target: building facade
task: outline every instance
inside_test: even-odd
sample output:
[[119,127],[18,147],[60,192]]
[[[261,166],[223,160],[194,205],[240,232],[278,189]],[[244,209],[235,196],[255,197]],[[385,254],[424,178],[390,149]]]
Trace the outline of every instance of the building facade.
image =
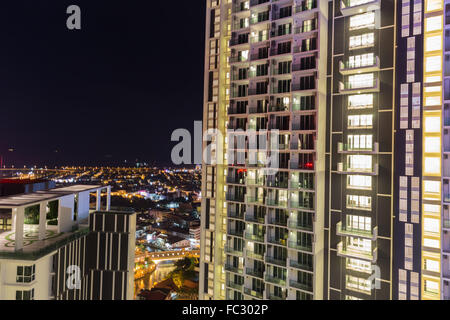
[[[0,226],[0,300],[120,300],[133,299],[134,289],[135,213],[123,210],[115,211],[110,209],[110,188],[102,186],[76,185],[58,188],[44,184],[39,185],[29,181],[24,193],[7,193],[10,195],[0,197],[0,211],[5,222]],[[2,184],[3,189],[16,190],[8,187],[10,183]],[[106,201],[102,204],[102,192]]]
[[[287,0],[213,1],[207,0],[207,16],[204,131],[217,128],[221,135],[208,132],[204,148],[214,145],[209,155],[217,162],[205,163],[203,180],[201,278],[200,299],[412,299],[449,299],[450,293],[449,139],[450,61],[450,0]],[[275,158],[278,170],[271,170]]]

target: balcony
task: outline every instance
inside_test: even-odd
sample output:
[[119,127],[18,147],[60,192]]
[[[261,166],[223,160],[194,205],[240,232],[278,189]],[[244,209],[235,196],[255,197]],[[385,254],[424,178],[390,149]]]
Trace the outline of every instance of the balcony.
[[380,6],[381,0],[341,0],[341,13],[345,16],[351,16],[357,14],[363,13],[369,11],[379,10]]
[[374,241],[377,239],[378,232],[378,228],[377,226],[373,228],[373,229],[369,231],[357,229],[354,229],[347,226],[342,226],[342,222],[338,222],[336,226],[337,232],[336,232],[338,236],[349,236],[367,239]]
[[314,201],[306,201],[302,202],[296,201],[290,201],[289,208],[293,209],[310,210],[314,210]]
[[281,246],[286,246],[287,241],[286,239],[278,238],[277,238],[273,236],[268,236],[267,241],[269,243]]
[[252,7],[267,3],[271,2],[269,1],[271,0],[251,0],[250,3],[250,7]]
[[373,92],[378,92],[380,91],[379,80],[377,79],[370,79],[372,80],[362,81],[344,82],[339,82],[339,92],[342,94],[366,93]]
[[262,204],[260,205],[264,204],[264,202],[262,198],[255,197],[253,196],[248,196],[248,194],[245,198],[245,202],[248,204]]
[[249,232],[245,232],[244,234],[244,238],[247,240],[260,242],[264,242],[264,236],[262,235],[256,235]]
[[239,237],[243,237],[243,232],[244,234],[243,230],[228,229],[227,234],[230,235]]
[[291,229],[294,229],[302,231],[307,231],[312,232],[313,230],[313,224],[309,225],[302,223],[302,222],[289,219],[288,223],[288,227]]
[[240,274],[243,274],[243,269],[239,268],[227,263],[224,268],[227,271]]
[[243,252],[241,248],[241,250],[238,250],[230,246],[225,246],[225,252],[233,255],[240,256],[242,257],[243,256]]
[[278,226],[287,227],[287,219],[285,219],[283,220],[272,217],[269,217],[267,223],[273,225]]
[[290,280],[289,284],[291,288],[292,287],[303,291],[313,292],[313,288],[312,284],[306,284],[299,282],[295,280]]
[[374,263],[377,261],[377,248],[375,248],[370,252],[358,250],[351,248],[346,247],[343,242],[339,242],[337,246],[337,255],[341,257],[350,258],[355,258]]
[[244,294],[251,296],[258,299],[263,299],[263,292],[259,292],[259,291],[252,290],[249,288],[244,287]]
[[285,208],[287,208],[287,201],[285,200],[272,199],[267,197],[266,200],[266,205],[269,206]]
[[254,251],[246,251],[246,252],[245,256],[252,259],[264,261],[264,255],[262,252],[261,254],[253,252]]
[[297,14],[312,10],[317,9],[317,1],[321,1],[319,0],[313,0],[312,2],[308,1],[309,2],[305,1],[301,4],[303,5],[295,6],[294,9],[294,13]]
[[308,271],[313,271],[313,266],[311,265],[304,264],[292,259],[289,259],[289,267],[301,270]]
[[271,264],[277,265],[282,267],[286,267],[286,259],[281,259],[277,258],[267,255],[265,257],[265,262]]
[[299,250],[299,251],[312,252],[313,250],[313,246],[311,245],[302,244],[294,241],[289,241],[288,243],[288,247],[292,249]]
[[242,290],[243,286],[243,284],[238,284],[234,282],[228,281],[226,283],[227,287],[240,291]]
[[249,186],[264,186],[264,177],[262,177],[255,179],[251,179],[247,177],[246,181],[246,185]]
[[240,196],[232,194],[227,194],[226,196],[226,200],[228,201],[237,202],[242,202],[240,203],[244,202],[244,197],[242,196]]
[[359,73],[370,72],[379,71],[380,67],[380,62],[378,57],[374,57],[374,59],[373,59],[366,64],[362,65],[357,65],[353,63],[351,64],[347,61],[348,62],[343,62],[341,61],[339,65],[339,70],[342,75],[358,74]]
[[343,154],[378,154],[379,152],[379,143],[375,142],[372,149],[360,149],[350,148],[348,144],[345,144],[339,141],[338,146],[338,153]]
[[263,279],[263,271],[261,270],[254,269],[250,268],[246,268],[246,275],[247,275],[258,278]]
[[286,279],[282,279],[277,277],[274,277],[270,275],[265,275],[264,279],[265,279],[266,282],[274,284],[280,286],[285,287],[286,285]]
[[340,174],[357,174],[366,175],[377,176],[379,172],[379,169],[378,164],[374,164],[371,168],[350,168],[345,164],[341,162],[337,164],[337,173]]
[[265,218],[263,217],[259,217],[254,215],[250,215],[250,214],[245,216],[245,221],[250,222],[261,224],[264,224],[265,222]]

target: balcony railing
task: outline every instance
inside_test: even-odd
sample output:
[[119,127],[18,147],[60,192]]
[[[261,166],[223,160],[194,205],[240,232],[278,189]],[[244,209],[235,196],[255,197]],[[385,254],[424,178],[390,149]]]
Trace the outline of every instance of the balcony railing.
[[379,85],[379,80],[377,79],[373,79],[369,80],[362,81],[346,82],[340,82],[339,85],[339,90],[341,94],[348,94],[356,92],[360,93],[365,92],[376,92],[380,90]]
[[375,263],[377,259],[377,248],[375,248],[369,252],[346,247],[346,246],[343,242],[339,242],[337,246],[337,255],[342,257],[355,258]]
[[228,253],[235,255],[242,256],[243,256],[243,251],[242,249],[240,250],[234,248],[230,246],[225,246],[225,252]]
[[341,11],[344,16],[351,16],[357,14],[363,13],[369,10],[372,11],[381,9],[380,8],[380,6],[381,0],[341,0]]
[[300,243],[293,241],[289,241],[288,243],[288,247],[292,249],[309,252],[312,252],[313,250],[313,249],[312,245],[309,245]]
[[262,224],[266,223],[265,222],[265,218],[264,217],[260,217],[252,215],[246,215],[245,218],[246,221],[251,222]]
[[249,288],[244,287],[244,293],[247,295],[249,295],[256,298],[261,299],[263,298],[263,292],[253,290]]
[[295,14],[304,12],[309,10],[313,10],[317,8],[317,0],[313,0],[315,1],[305,1],[301,4],[303,5],[296,6],[294,9],[294,12]]
[[267,282],[281,286],[286,286],[286,279],[283,279],[269,275],[266,274],[264,279],[265,279],[266,283]]
[[362,238],[369,239],[375,241],[378,235],[378,228],[377,226],[375,227],[371,230],[365,230],[355,229],[347,226],[343,226],[341,221],[336,225],[337,231],[337,235],[342,236],[349,236]]
[[313,225],[311,224],[312,225],[302,223],[302,222],[289,219],[289,223],[288,224],[289,228],[306,231],[313,231]]
[[313,271],[313,266],[308,264],[300,263],[298,261],[291,259],[289,259],[289,266],[296,269],[304,270],[309,271]]
[[338,146],[338,153],[345,154],[378,154],[379,152],[379,143],[375,142],[374,144],[373,142],[373,147],[370,149],[364,149],[358,148],[358,149],[350,147],[348,144],[345,144],[339,141]]
[[264,236],[262,235],[256,235],[249,232],[245,232],[244,234],[244,238],[248,240],[253,241],[264,242]]
[[243,269],[238,267],[236,267],[230,264],[225,264],[224,270],[225,269],[227,271],[236,273],[241,274],[243,274]]
[[274,264],[279,266],[286,267],[286,259],[281,259],[277,258],[267,255],[265,257],[265,262],[267,263]]
[[286,246],[287,241],[286,239],[278,238],[271,236],[270,235],[267,239],[268,242],[274,244],[282,246]]
[[378,164],[374,164],[371,168],[352,168],[347,166],[347,164],[341,162],[337,164],[337,173],[342,174],[355,174],[370,175],[374,176],[378,175]]
[[313,292],[313,288],[312,284],[305,284],[294,280],[290,280],[289,284],[290,286],[304,291]]
[[239,284],[234,282],[228,281],[227,281],[226,285],[229,287],[239,291],[241,291],[243,287],[243,284]]
[[259,278],[263,279],[263,271],[261,270],[254,269],[250,268],[246,268],[246,275],[248,275]]
[[339,65],[339,69],[341,74],[345,75],[358,73],[365,72],[369,72],[378,71],[380,66],[379,59],[378,57],[374,57],[371,61],[368,61],[364,64],[360,64],[358,65],[354,63],[344,62],[341,61]]
[[246,257],[253,259],[260,260],[264,260],[264,255],[262,252],[261,254],[253,252],[254,251],[246,251]]
[[228,232],[226,232],[230,235],[234,236],[243,237],[243,232],[244,234],[243,230],[240,230],[228,229]]

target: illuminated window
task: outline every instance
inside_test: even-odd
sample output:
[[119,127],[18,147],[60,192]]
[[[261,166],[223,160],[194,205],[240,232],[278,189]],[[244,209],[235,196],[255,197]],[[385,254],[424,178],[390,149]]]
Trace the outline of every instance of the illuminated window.
[[429,17],[425,19],[426,32],[430,32],[442,30],[442,17],[440,14],[439,16]]
[[351,128],[371,128],[373,124],[373,117],[372,113],[367,115],[354,115],[348,116],[348,127]]
[[424,172],[427,174],[440,174],[440,158],[436,157],[425,157],[424,162],[425,160],[424,168]]
[[374,44],[374,33],[366,33],[366,34],[355,36],[350,37],[349,40],[349,45],[350,49],[354,49],[362,47],[366,47],[373,46]]
[[439,240],[427,238],[424,238],[423,240],[423,244],[425,247],[434,248],[440,248],[439,241]]
[[354,30],[364,28],[373,27],[375,24],[375,13],[373,12],[368,12],[363,14],[352,16],[350,19],[350,30]]
[[372,156],[368,155],[348,155],[347,158],[348,169],[351,170],[361,170],[359,169],[371,171],[372,167]]
[[346,288],[352,290],[360,291],[368,293],[371,293],[372,281],[367,279],[355,277],[354,276],[346,275]]
[[369,273],[373,272],[372,271],[371,263],[366,261],[361,260],[352,258],[347,258],[346,261],[346,266],[349,270],[350,269],[361,272]]
[[346,246],[347,250],[359,251],[361,252],[370,254],[372,250],[372,241],[368,239],[364,239],[355,237],[347,237],[346,240]]
[[439,75],[435,76],[426,76],[425,79],[425,83],[430,83],[441,82],[441,76]]
[[429,259],[424,259],[424,266],[425,270],[426,270],[434,272],[440,272],[440,262],[435,260]]
[[427,213],[439,214],[440,212],[440,207],[439,205],[425,204],[424,205],[424,212]]
[[358,55],[354,56],[350,56],[348,62],[348,68],[358,68],[362,67],[371,66],[375,64],[375,58],[373,53],[370,53],[366,54]]
[[425,143],[424,141],[425,151],[427,153],[440,153],[441,151],[441,142],[440,137],[425,137]]
[[348,175],[347,178],[347,187],[351,189],[371,189],[372,185],[372,177],[370,176],[356,175]]
[[424,231],[433,233],[440,234],[440,221],[437,219],[431,218],[427,218],[427,217],[423,219],[424,223]]
[[366,210],[370,210],[371,208],[371,197],[366,196],[352,195],[347,195],[347,208],[353,208]]
[[442,35],[438,35],[434,36],[428,36],[426,39],[426,52],[437,51],[443,50],[442,49]]
[[426,116],[425,119],[425,132],[428,133],[438,133],[442,130],[440,129],[441,123],[441,118],[438,116]]
[[348,6],[351,7],[360,5],[368,3],[374,1],[372,0],[352,0],[348,1]]
[[348,97],[348,108],[351,109],[373,108],[373,94],[361,94],[359,95],[352,95]]
[[349,76],[348,80],[349,88],[352,89],[362,88],[373,87],[375,82],[374,81],[374,75],[373,73],[370,73],[366,74],[360,74]]
[[425,292],[435,295],[439,295],[439,283],[436,281],[426,279],[424,282],[424,288]]
[[427,96],[429,97],[425,97],[425,106],[436,106],[441,105],[441,96]]
[[435,11],[443,9],[442,8],[443,0],[427,0],[426,3],[426,10],[425,12],[427,13],[431,11]]
[[434,72],[441,71],[442,67],[442,57],[440,56],[430,56],[425,58],[425,72]]
[[372,135],[348,135],[347,139],[348,145],[348,150],[372,150],[373,146],[373,144],[372,139],[373,141]]
[[367,217],[354,215],[347,215],[346,220],[346,224],[347,222],[346,228],[347,230],[366,231],[371,231],[371,217]]

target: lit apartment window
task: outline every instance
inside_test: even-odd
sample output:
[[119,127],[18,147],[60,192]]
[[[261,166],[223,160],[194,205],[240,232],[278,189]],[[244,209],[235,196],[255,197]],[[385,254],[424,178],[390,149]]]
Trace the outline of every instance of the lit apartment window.
[[373,146],[373,144],[372,139],[373,141],[372,135],[348,135],[347,141],[348,143],[348,150],[372,150]]
[[442,35],[436,35],[434,36],[427,36],[426,39],[426,52],[438,51],[442,50]]
[[353,170],[360,170],[358,169],[367,170],[371,170],[372,168],[372,156],[368,155],[348,155],[347,158],[348,169]]
[[427,33],[430,32],[442,30],[443,25],[441,24],[443,23],[442,19],[442,15],[438,15],[440,16],[429,17],[425,19],[425,30]]
[[439,235],[440,233],[440,222],[438,219],[430,218],[424,218],[424,231],[427,232],[434,233]]
[[371,2],[373,2],[373,0],[349,0],[348,2],[348,6],[350,7],[357,6]]
[[35,280],[35,265],[31,265],[33,266],[17,266],[17,270],[16,281],[18,283],[27,283],[31,282]]
[[366,210],[370,210],[371,208],[371,197],[366,196],[352,195],[347,195],[347,208],[361,209]]
[[361,189],[370,190],[372,186],[372,177],[370,176],[356,175],[348,175],[347,178],[347,188],[352,189]]
[[346,261],[346,265],[347,269],[355,270],[356,271],[360,272],[371,273],[372,272],[371,263],[366,261],[361,260],[352,258],[347,258]]
[[354,250],[369,254],[372,250],[372,241],[368,239],[364,239],[355,237],[347,237],[346,249],[350,250]]
[[368,12],[363,14],[352,16],[350,19],[350,30],[354,30],[364,28],[373,27],[375,24],[375,13],[373,12]]
[[437,106],[441,105],[441,96],[427,96],[429,97],[425,97],[425,106]]
[[374,85],[374,75],[373,73],[369,73],[367,74],[360,74],[349,76],[348,80],[349,88],[351,89],[364,88],[373,87]]
[[439,295],[439,291],[440,291],[439,287],[439,283],[436,281],[426,279],[424,282],[424,291],[427,293],[435,295]]
[[370,280],[362,278],[354,277],[355,276],[346,275],[346,288],[357,291],[368,293],[370,293],[372,284]]
[[443,0],[427,0],[426,3],[426,13],[433,11],[442,10],[442,8]]
[[440,174],[440,158],[436,157],[425,157],[424,160],[424,173],[427,174]]
[[440,133],[441,119],[439,116],[425,116],[425,132],[428,133]]
[[349,295],[345,295],[345,300],[361,300],[363,299],[359,298]]
[[374,55],[373,53],[370,53],[366,54],[358,55],[354,56],[350,56],[349,59],[348,64],[348,68],[357,68],[374,65],[375,60]]
[[357,95],[352,95],[348,97],[348,109],[353,109],[372,108],[373,106],[373,94],[361,94]]
[[348,127],[351,128],[371,128],[373,124],[373,115],[369,114],[370,115],[354,115],[348,116]]
[[441,187],[441,183],[440,181],[436,181],[424,180],[424,192],[430,194],[439,194],[440,192]]
[[426,76],[425,79],[425,83],[432,83],[439,82],[443,81],[441,79],[441,75],[436,75],[438,76]]
[[426,204],[423,205],[424,211],[424,213],[439,214],[440,214],[440,205]]
[[427,258],[425,258],[424,261],[424,269],[428,271],[435,272],[440,272],[440,263],[439,261]]
[[438,55],[439,56],[432,56],[426,57],[425,62],[425,72],[429,73],[432,72],[437,72],[442,70],[442,56]]
[[371,231],[371,217],[367,217],[354,215],[347,215],[346,220],[347,226],[346,226],[348,230],[363,231]]
[[439,240],[428,238],[424,237],[423,240],[423,246],[427,247],[432,248],[440,249],[440,245]]
[[349,45],[350,49],[356,49],[362,47],[366,47],[373,46],[374,44],[374,33],[368,33],[356,36],[351,36],[349,39]]

